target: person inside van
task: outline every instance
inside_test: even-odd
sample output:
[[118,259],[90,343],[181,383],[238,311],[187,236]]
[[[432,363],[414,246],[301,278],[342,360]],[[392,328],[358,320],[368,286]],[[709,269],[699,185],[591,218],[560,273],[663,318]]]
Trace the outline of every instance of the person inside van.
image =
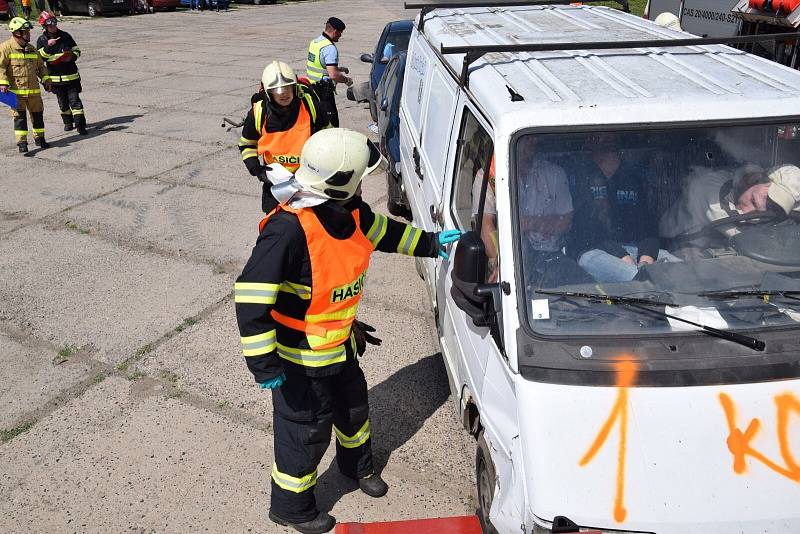
[[[497,215],[495,195],[495,158],[493,154],[490,163],[488,181],[481,220],[480,235],[485,247],[487,259],[487,283],[497,282],[499,277]],[[477,217],[479,213],[481,192],[484,180],[484,170],[481,166],[475,174],[472,191],[472,217]]]
[[[661,218],[659,224],[660,235],[667,238],[697,235],[708,223],[739,214],[745,214],[757,211],[769,211],[781,217],[800,211],[800,168],[790,164],[782,164],[767,170],[752,163],[745,163],[735,170],[711,170],[695,167],[686,180],[687,185],[684,194]],[[717,234],[721,237],[731,237],[740,231],[731,225],[719,227]],[[711,236],[697,236],[707,241]]]
[[562,168],[538,156],[536,136],[528,135],[517,141],[517,168],[520,197],[519,213],[526,265],[526,282],[536,288],[556,287],[566,284],[592,283],[592,279],[575,261],[563,252],[566,236],[571,226],[573,215],[573,206],[567,178]]
[[574,192],[578,215],[574,221],[567,249],[568,254],[577,259],[578,264],[598,282],[626,282],[634,279],[640,267],[660,261],[681,261],[660,246],[657,219],[650,214],[648,208],[648,174],[642,164],[624,156],[615,134],[603,133],[589,138],[591,153],[584,165]]

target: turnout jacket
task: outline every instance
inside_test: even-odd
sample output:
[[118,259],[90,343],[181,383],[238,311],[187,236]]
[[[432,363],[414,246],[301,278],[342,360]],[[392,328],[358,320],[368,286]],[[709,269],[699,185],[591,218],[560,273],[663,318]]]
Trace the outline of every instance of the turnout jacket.
[[[77,44],[69,33],[58,29],[56,35],[52,36],[46,31],[38,38],[36,46],[39,54],[46,63],[48,72],[51,77],[51,82],[55,85],[63,85],[80,79],[80,75],[75,61],[80,57],[81,51]],[[58,39],[52,46],[48,45],[48,40],[52,38]],[[64,54],[71,50],[72,54]]]
[[[439,247],[436,233],[424,231],[374,212],[357,196],[343,205],[331,201],[306,210],[311,211],[326,235],[307,236],[297,214],[279,210],[269,216],[260,233],[250,258],[235,283],[234,299],[243,352],[248,367],[257,382],[263,382],[286,372],[317,376],[327,376],[339,373],[344,365],[355,358],[354,341],[351,331],[336,347],[324,346],[317,350],[310,348],[312,334],[286,326],[285,317],[306,318],[311,306],[330,302],[330,308],[335,310],[337,301],[363,292],[364,276],[331,292],[330,298],[312,298],[315,281],[313,273],[322,278],[327,275],[325,268],[336,263],[350,267],[350,257],[342,258],[341,251],[348,249],[343,244],[368,247],[365,258],[352,257],[353,262],[365,259],[365,270],[370,251],[395,252],[411,256],[436,257]],[[309,250],[316,250],[313,260]],[[305,365],[302,360],[313,362]],[[341,239],[342,246],[335,245]],[[357,308],[351,312],[354,318]]]
[[[329,127],[328,114],[314,93],[302,91],[300,95],[293,99],[292,103],[286,107],[279,106],[265,97],[254,102],[245,119],[238,147],[242,156],[243,161],[251,175],[255,176],[259,173],[261,165],[258,156],[265,156],[265,165],[271,162],[269,153],[265,155],[265,149],[269,146],[269,137],[276,137],[295,128],[299,128],[298,119],[301,115],[301,106],[310,126],[310,131],[296,134],[303,136],[302,142],[296,143],[301,149],[306,139],[318,131]],[[299,151],[295,147],[296,155],[299,160]],[[283,145],[293,145],[291,141]],[[286,166],[285,162],[278,161]]]
[[12,92],[20,96],[40,95],[39,80],[46,82],[51,80],[46,70],[42,59],[30,43],[23,47],[18,44],[15,39],[12,37],[0,44],[0,85],[8,86]]

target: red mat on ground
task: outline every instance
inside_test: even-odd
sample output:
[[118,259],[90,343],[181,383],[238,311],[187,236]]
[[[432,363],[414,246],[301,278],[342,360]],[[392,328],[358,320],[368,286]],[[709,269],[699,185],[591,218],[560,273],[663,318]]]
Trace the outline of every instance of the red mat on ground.
[[359,523],[347,523],[337,524],[335,534],[482,534],[480,524],[476,515],[465,516],[445,518],[399,521],[363,524]]

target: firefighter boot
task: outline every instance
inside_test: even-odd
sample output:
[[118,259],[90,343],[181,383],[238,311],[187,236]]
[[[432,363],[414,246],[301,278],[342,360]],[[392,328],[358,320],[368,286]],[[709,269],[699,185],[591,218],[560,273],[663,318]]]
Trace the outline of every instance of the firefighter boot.
[[292,523],[279,517],[271,511],[269,513],[269,519],[280,525],[290,527],[304,534],[322,534],[330,531],[336,525],[336,520],[328,514],[320,511],[315,518],[309,521],[300,523]]
[[374,473],[358,480],[358,483],[360,490],[369,496],[377,498],[385,495],[388,491],[388,486],[377,473]]
[[65,116],[64,121],[64,131],[70,131],[74,129],[75,127],[71,117],[68,120]]
[[27,153],[28,151],[28,144],[26,141],[22,141],[17,143],[18,149],[20,153]]
[[75,116],[75,124],[77,131],[80,135],[88,135],[85,116],[83,114]]
[[35,137],[34,140],[35,145],[41,148],[42,149],[46,149],[50,147],[50,144],[46,141],[44,137]]

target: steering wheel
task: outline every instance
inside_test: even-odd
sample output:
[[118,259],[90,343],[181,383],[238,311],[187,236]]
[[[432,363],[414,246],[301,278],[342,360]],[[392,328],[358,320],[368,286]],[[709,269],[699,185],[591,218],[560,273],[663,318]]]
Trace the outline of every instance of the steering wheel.
[[677,243],[694,240],[711,234],[711,231],[721,227],[732,225],[738,225],[746,222],[757,221],[761,224],[768,224],[780,219],[779,215],[770,211],[754,211],[747,213],[733,215],[712,221],[704,225],[700,230],[689,233],[681,233],[672,238],[673,243]]

